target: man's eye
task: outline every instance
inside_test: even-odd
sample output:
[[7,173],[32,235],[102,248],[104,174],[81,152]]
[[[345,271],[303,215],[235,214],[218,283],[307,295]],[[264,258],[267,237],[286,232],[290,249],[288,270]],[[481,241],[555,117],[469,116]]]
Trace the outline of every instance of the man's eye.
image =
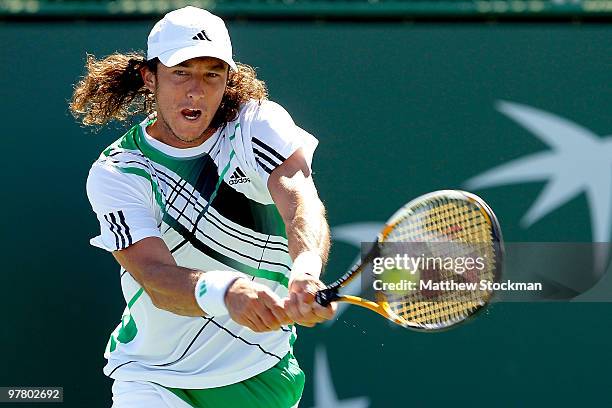
[[186,72],[181,70],[178,70],[174,71],[175,74],[179,76],[183,76],[186,75]]
[[221,76],[217,73],[211,73],[213,72],[209,73],[208,72],[208,77],[215,78]]

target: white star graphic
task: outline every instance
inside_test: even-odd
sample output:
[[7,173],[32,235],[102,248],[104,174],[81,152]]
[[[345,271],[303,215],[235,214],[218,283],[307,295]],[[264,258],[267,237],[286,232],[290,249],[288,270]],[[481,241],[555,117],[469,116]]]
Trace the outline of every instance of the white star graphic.
[[[497,105],[497,109],[530,131],[543,142],[550,146],[549,150],[519,158],[494,168],[469,180],[465,184],[468,189],[477,189],[519,183],[547,180],[547,184],[535,202],[525,215],[521,222],[524,227],[528,227],[581,193],[585,192],[590,211],[593,242],[609,242],[612,234],[612,136],[600,137],[589,130],[569,120],[529,106],[500,100]],[[603,272],[608,259],[607,246],[601,246],[602,251],[596,255],[597,269]]]
[[315,406],[312,408],[367,408],[370,404],[368,397],[360,397],[342,400],[338,400],[332,380],[325,349],[320,347],[315,350],[314,375],[314,392]]

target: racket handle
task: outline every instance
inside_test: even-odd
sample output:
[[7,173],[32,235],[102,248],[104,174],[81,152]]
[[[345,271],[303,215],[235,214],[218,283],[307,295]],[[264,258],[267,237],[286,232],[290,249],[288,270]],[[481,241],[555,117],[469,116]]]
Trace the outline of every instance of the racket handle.
[[338,295],[338,288],[327,288],[317,292],[315,296],[315,301],[321,305],[321,306],[326,307],[332,302],[341,298]]

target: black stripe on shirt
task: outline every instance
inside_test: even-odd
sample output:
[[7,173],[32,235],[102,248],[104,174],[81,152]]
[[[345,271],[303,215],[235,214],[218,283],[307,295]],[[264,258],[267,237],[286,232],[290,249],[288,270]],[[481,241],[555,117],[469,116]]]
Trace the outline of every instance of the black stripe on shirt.
[[119,239],[120,239],[118,234],[115,230],[115,224],[112,222],[111,221],[109,217],[109,214],[105,214],[104,217],[107,222],[108,222],[110,227],[109,228],[115,237],[116,244],[115,248],[119,249]]
[[118,211],[118,214],[120,222],[123,226],[125,230],[125,233],[127,237],[128,242],[127,246],[132,245],[132,238],[131,236],[129,227],[126,222],[125,219],[123,212],[124,211]]
[[125,249],[126,247],[126,240],[121,230],[122,229],[117,222],[114,213],[110,213],[109,215],[113,223],[117,228],[117,232],[119,235],[121,242],[121,246],[118,246],[118,249]]
[[[215,220],[224,227],[237,233],[241,235],[252,239],[264,244],[269,249],[282,251],[287,252],[288,247],[287,244],[280,242],[275,242],[269,240],[271,236],[269,234],[267,240],[264,241],[263,239],[259,238],[238,230],[226,224],[212,213],[208,211],[204,218],[223,232],[238,239],[240,239],[227,231],[208,218],[209,217]],[[275,244],[281,246],[281,248],[270,247],[269,244]]]
[[[254,262],[258,262],[258,260],[252,257],[233,250],[220,244],[201,232],[199,229],[197,231],[206,238],[227,251],[226,253],[220,252],[203,241],[184,225],[179,221],[169,216],[167,221],[175,231],[191,244],[193,248],[218,261],[223,263],[223,258],[229,258],[237,262],[242,263],[240,260],[232,258],[232,256],[229,252],[236,254],[243,258],[249,259]],[[292,268],[285,264],[265,260],[264,263],[271,265],[280,266],[284,268],[288,271]]]
[[112,370],[109,375],[109,377],[112,377],[113,373],[118,369],[128,364],[136,362],[137,361],[131,360],[133,361],[128,361],[119,365]]
[[258,164],[269,174],[274,170],[272,169],[271,169],[267,166],[257,157],[255,159]]
[[203,318],[210,321],[214,324],[219,328],[225,331],[233,337],[240,340],[246,344],[251,346],[255,346],[259,348],[263,353],[274,357],[280,360],[282,360],[282,358],[277,355],[266,350],[259,344],[255,343],[252,343],[237,335],[231,332],[230,330],[216,322],[213,318],[209,318],[205,316],[203,316]]
[[[250,260],[254,262],[258,262],[256,258],[245,254],[241,251],[238,251],[219,242],[203,232],[199,227],[192,223],[191,232],[193,238],[201,242],[206,246],[210,247],[210,245],[206,245],[203,241],[196,237],[196,232],[200,233],[204,237],[218,246],[224,249],[229,253],[233,253],[234,254]],[[263,262],[269,265],[273,265],[282,267],[288,270],[292,270],[289,266],[282,263],[270,261],[262,261],[258,261]],[[253,245],[261,247],[261,246],[254,244]],[[179,219],[176,221],[180,223]],[[241,240],[245,242],[247,241]]]
[[[111,158],[110,159],[110,155],[107,159],[107,161],[111,162],[113,164],[123,165],[130,164],[136,164],[142,166],[143,169],[148,170],[149,168],[146,163],[143,163],[139,161],[133,160],[123,161]],[[122,169],[124,167],[118,166]]]
[[185,245],[188,241],[189,240],[183,239],[180,243],[173,248],[172,248],[170,252],[173,254],[179,249]]
[[[189,218],[185,214],[185,212],[194,197],[196,190],[192,189],[191,193],[189,198],[185,197],[182,192],[185,191],[188,195],[186,188],[188,182],[184,179],[179,179],[179,182],[174,184],[170,193],[169,198],[166,203],[166,205],[173,208],[179,213],[179,217],[184,216],[185,218]],[[180,195],[185,200],[185,204],[182,210],[180,212],[174,204]],[[176,193],[173,200],[172,195],[174,192]],[[182,181],[184,183],[181,185]]]
[[281,163],[280,161],[278,162],[271,158],[263,152],[257,149],[258,148],[253,148],[254,153],[256,154],[256,158],[263,159],[269,163],[273,168],[278,167]]
[[287,159],[281,155],[269,146],[258,139],[254,137],[252,139],[253,142],[262,148],[266,150],[281,161],[282,162],[283,162]]
[[170,365],[172,365],[178,362],[184,358],[188,351],[194,343],[196,339],[200,336],[203,331],[211,321],[212,320],[208,320],[200,329],[180,357],[174,361],[168,363],[155,365],[153,366],[160,367],[166,367]]

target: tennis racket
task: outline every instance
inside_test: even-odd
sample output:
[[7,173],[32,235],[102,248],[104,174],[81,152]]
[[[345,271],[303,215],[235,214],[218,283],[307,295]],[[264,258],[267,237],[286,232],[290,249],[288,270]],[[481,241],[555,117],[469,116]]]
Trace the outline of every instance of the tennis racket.
[[[345,302],[367,308],[404,327],[419,330],[434,331],[448,328],[466,320],[484,308],[491,300],[494,292],[486,282],[498,282],[501,275],[504,246],[500,226],[491,208],[480,197],[467,192],[455,190],[443,190],[424,195],[409,202],[396,212],[385,224],[372,248],[362,260],[336,281],[317,293],[315,299],[319,304],[326,306],[333,302]],[[342,288],[359,276],[362,281],[362,293],[370,291],[371,300],[340,293]],[[395,265],[381,273],[381,259],[397,259],[398,254],[404,261],[408,256],[412,261],[407,269],[398,269]],[[465,264],[469,256],[472,260],[467,268]]]

